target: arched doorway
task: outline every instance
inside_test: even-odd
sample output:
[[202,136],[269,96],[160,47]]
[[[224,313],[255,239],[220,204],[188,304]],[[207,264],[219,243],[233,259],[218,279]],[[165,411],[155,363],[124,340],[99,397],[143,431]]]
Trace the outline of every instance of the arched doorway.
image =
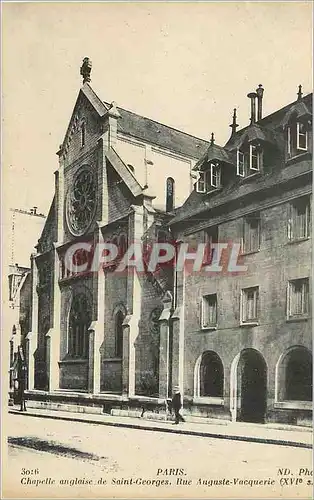
[[217,353],[213,351],[207,351],[202,354],[201,358],[198,363],[199,365],[196,375],[197,378],[196,383],[196,397],[216,397],[223,398],[224,376],[224,372],[223,365],[221,359]]
[[262,355],[254,349],[245,349],[235,358],[231,368],[231,411],[234,420],[240,421],[262,423],[264,423],[267,404],[267,365]]
[[276,371],[276,401],[312,401],[312,380],[313,376],[312,371],[312,354],[309,350],[302,346],[292,346],[283,354],[282,354],[277,364]]

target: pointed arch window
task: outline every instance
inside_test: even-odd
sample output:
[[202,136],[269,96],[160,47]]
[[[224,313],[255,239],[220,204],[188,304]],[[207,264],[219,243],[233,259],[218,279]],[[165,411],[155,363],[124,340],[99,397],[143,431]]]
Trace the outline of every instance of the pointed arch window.
[[68,355],[73,358],[88,358],[89,340],[88,329],[91,323],[91,306],[89,301],[85,295],[81,294],[74,297],[71,307],[69,318],[68,352]]
[[120,309],[116,312],[115,317],[115,357],[120,358],[124,357],[123,356],[123,324],[125,315],[123,311]]
[[81,147],[84,147],[86,142],[86,124],[84,120],[81,125]]

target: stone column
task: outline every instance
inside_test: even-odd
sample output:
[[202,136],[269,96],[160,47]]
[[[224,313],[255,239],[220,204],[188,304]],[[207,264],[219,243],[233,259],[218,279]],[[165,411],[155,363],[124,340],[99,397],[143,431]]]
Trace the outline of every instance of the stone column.
[[55,173],[55,214],[57,229],[57,243],[54,243],[53,281],[53,303],[52,326],[46,334],[46,353],[49,391],[53,391],[59,389],[59,361],[60,357],[61,313],[61,291],[59,285],[59,277],[60,263],[57,248],[62,244],[64,237],[64,202],[65,198],[64,191],[64,167],[63,152],[61,148],[58,153],[59,159],[59,168]]
[[[89,361],[88,384],[88,391],[94,394],[98,394],[100,390],[101,364],[100,347],[104,339],[104,322],[105,300],[105,274],[102,266],[99,266],[98,271],[93,271],[93,307],[92,316],[96,319],[92,322],[88,332],[89,336]],[[95,258],[97,263],[100,262],[101,248],[98,246],[104,242],[101,229],[102,228],[98,227],[95,230],[94,236]]]
[[99,214],[100,222],[100,226],[104,226],[108,224],[109,218],[109,209],[108,202],[109,198],[108,191],[107,168],[106,152],[108,149],[108,138],[106,133],[104,133],[98,142],[99,149],[98,152],[98,167],[97,169],[98,187],[99,185],[98,192],[100,203]]
[[103,129],[104,133],[103,136],[105,149],[109,149],[111,146],[115,146],[117,139],[117,134],[118,120],[121,116],[118,111],[115,102],[112,102],[108,111],[103,117]]
[[183,400],[184,392],[184,315],[185,293],[185,276],[184,265],[183,270],[175,272],[175,293],[176,301],[175,310],[172,316],[172,358],[171,362],[172,366],[172,390],[174,386],[179,386],[182,398]]
[[48,377],[49,391],[53,391],[59,389],[59,364],[60,357],[61,313],[61,291],[59,285],[59,258],[57,250],[57,246],[55,243],[54,256],[54,265],[53,288],[53,307],[52,328],[46,333],[47,348],[46,355],[47,363]]
[[57,240],[60,245],[64,238],[64,201],[65,197],[64,188],[64,162],[62,154],[63,154],[62,149],[57,153],[59,157],[59,169],[55,173],[55,214],[57,226]]
[[171,355],[170,346],[170,321],[172,309],[172,297],[167,293],[163,301],[163,310],[161,315],[159,319],[160,335],[160,345],[159,368],[159,398],[167,399],[169,395],[169,386],[171,373],[170,372],[171,367],[170,362],[170,353]]
[[[128,278],[127,289],[127,310],[129,314],[124,322],[124,334],[123,338],[124,342],[122,368],[123,390],[125,395],[126,387],[128,391],[128,396],[134,396],[135,392],[135,348],[134,344],[138,334],[138,326],[141,316],[142,289],[140,276],[135,268],[131,267],[127,269]],[[133,206],[133,213],[129,218],[129,228],[128,241],[132,243],[137,243],[142,244],[144,231],[144,206]]]
[[27,334],[26,339],[26,356],[28,384],[28,389],[32,391],[35,387],[35,360],[34,358],[37,347],[38,335],[38,296],[37,292],[38,278],[38,271],[36,261],[36,254],[31,254],[31,285],[32,289],[31,294],[31,331]]

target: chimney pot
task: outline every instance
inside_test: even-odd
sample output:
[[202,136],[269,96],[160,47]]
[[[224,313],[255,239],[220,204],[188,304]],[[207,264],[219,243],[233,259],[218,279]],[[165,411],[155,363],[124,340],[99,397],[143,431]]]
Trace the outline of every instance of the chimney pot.
[[256,100],[257,94],[254,92],[252,92],[248,94],[247,97],[251,99],[251,116],[250,121],[251,119],[251,124],[255,123],[256,121]]
[[258,107],[257,110],[257,119],[258,121],[262,119],[262,103],[264,91],[262,84],[259,84],[257,90],[256,88],[257,100]]

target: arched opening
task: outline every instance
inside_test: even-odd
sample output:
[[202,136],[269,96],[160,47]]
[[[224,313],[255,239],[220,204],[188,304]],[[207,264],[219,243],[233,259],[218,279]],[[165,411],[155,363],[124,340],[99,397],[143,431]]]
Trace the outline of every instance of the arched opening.
[[265,417],[267,405],[267,365],[262,355],[254,349],[245,349],[239,354],[235,358],[231,368],[230,395],[231,395],[230,402],[233,420],[261,423],[265,422]]
[[200,361],[198,378],[199,376],[199,385],[198,392],[197,396],[204,397],[216,397],[223,398],[224,378],[224,371],[222,362],[218,354],[212,351],[207,351],[203,353]]
[[124,314],[122,310],[118,310],[115,316],[115,357],[120,358],[124,357],[123,356],[123,328]]
[[68,354],[71,358],[80,358],[84,359],[88,358],[89,350],[89,342],[88,329],[91,323],[91,309],[90,304],[85,295],[82,294],[75,296],[72,302],[69,318]]
[[166,181],[166,211],[172,211],[174,208],[174,200],[175,192],[174,194],[175,183],[174,179],[172,177],[168,177]]
[[302,346],[296,346],[287,350],[280,358],[277,365],[277,372],[276,376],[277,388],[277,401],[312,401],[312,354],[309,350]]

